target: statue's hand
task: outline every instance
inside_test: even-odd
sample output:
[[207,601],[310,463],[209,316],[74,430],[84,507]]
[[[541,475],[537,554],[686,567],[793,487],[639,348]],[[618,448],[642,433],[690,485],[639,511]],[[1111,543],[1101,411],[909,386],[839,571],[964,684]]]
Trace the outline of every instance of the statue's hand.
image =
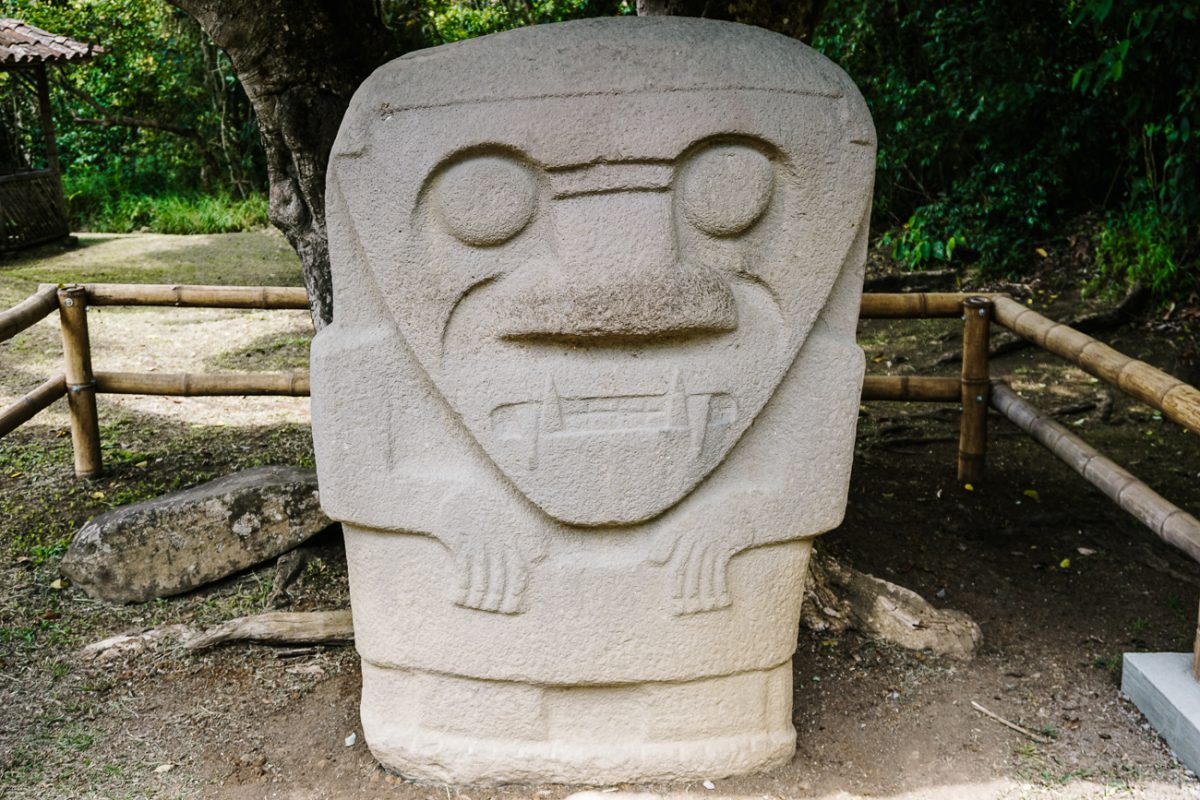
[[678,536],[666,557],[652,558],[652,563],[665,564],[672,591],[676,614],[684,615],[717,610],[728,607],[731,603],[728,588],[728,571],[730,560],[741,549],[722,539],[717,531],[693,528]]
[[779,492],[761,488],[730,491],[684,515],[663,532],[659,548],[650,558],[651,563],[665,565],[676,613],[682,615],[718,610],[731,605],[728,576],[730,563],[734,556],[751,548],[796,537],[781,520],[777,512]]
[[529,575],[529,561],[516,545],[510,542],[490,542],[477,538],[468,537],[459,542],[453,553],[459,578],[454,603],[463,607],[504,614],[519,614],[525,610],[523,602]]
[[488,497],[467,488],[453,493],[442,502],[438,531],[434,534],[451,553],[457,572],[457,584],[451,588],[453,602],[461,607],[505,614],[518,614],[525,611],[525,594],[532,565],[545,555],[536,545],[537,537],[528,535],[532,533],[501,499]]

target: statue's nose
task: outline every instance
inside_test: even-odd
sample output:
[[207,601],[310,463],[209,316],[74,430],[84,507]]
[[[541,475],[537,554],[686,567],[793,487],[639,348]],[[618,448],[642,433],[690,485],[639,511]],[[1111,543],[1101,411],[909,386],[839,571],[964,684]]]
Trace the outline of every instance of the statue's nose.
[[635,190],[561,198],[552,202],[558,263],[512,273],[503,299],[506,324],[501,334],[508,338],[595,339],[637,339],[730,332],[737,327],[737,313],[733,294],[722,276],[710,268],[684,262],[680,255],[669,190]]

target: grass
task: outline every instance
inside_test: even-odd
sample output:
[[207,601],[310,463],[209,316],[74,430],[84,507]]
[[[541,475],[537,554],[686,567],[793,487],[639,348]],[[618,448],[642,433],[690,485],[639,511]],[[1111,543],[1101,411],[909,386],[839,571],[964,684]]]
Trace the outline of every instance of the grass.
[[304,283],[299,259],[281,234],[272,229],[217,236],[182,236],[151,234],[79,234],[79,246],[65,251],[58,247],[46,247],[24,252],[16,259],[0,261],[0,309],[9,308],[35,291],[39,283],[113,282],[118,283],[156,283],[299,286]]
[[310,347],[312,336],[311,331],[302,333],[283,333],[264,336],[236,349],[224,351],[209,360],[210,365],[219,369],[268,371],[304,370],[308,368]]
[[86,170],[64,174],[64,188],[73,230],[126,233],[138,231],[174,234],[202,234],[250,231],[268,226],[268,201],[265,194],[257,193],[244,198],[235,198],[226,191],[207,193],[193,190],[185,191],[172,190],[163,186],[131,185],[115,176]]
[[72,206],[72,218],[77,228],[84,231],[129,233],[134,231],[173,234],[206,234],[250,231],[266,227],[269,223],[267,216],[267,200],[265,196],[253,195],[245,199],[236,199],[226,195],[171,194],[162,196],[140,195],[119,197],[81,214]]

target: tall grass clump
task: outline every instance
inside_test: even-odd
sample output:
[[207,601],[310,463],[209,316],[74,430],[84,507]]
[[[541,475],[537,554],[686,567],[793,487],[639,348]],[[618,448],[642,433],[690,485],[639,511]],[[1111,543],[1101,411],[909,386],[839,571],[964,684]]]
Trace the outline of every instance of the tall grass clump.
[[64,186],[73,230],[104,232],[128,232],[141,231],[175,234],[225,233],[259,229],[268,226],[266,195],[252,194],[245,198],[237,198],[223,190],[215,192],[155,190],[129,186],[107,174],[84,171],[80,174],[64,176]]

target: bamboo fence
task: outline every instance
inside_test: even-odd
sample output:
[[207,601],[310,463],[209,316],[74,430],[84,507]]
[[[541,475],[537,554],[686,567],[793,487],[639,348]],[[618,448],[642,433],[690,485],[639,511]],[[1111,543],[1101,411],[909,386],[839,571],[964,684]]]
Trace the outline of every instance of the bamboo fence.
[[[1149,405],[1194,432],[1200,433],[1200,391],[1156,368],[1125,355],[1071,327],[1053,321],[1003,295],[975,295],[959,293],[863,294],[860,310],[862,319],[963,318],[962,364],[959,377],[867,375],[863,381],[862,400],[960,403],[961,409],[957,469],[961,483],[980,482],[985,468],[987,416],[989,404],[1160,537],[1200,561],[1200,522],[1030,404],[989,374],[989,330],[993,321]],[[64,287],[43,286],[29,298],[0,315],[0,343],[59,310],[64,352],[64,374],[53,376],[0,413],[0,437],[7,434],[65,395],[68,399],[76,476],[96,477],[102,469],[96,399],[98,393],[188,396],[247,395],[308,396],[311,387],[306,372],[235,374],[93,372],[86,316],[86,306],[175,306],[251,309],[308,309],[303,288],[112,284],[88,284]],[[1198,622],[1193,671],[1200,681],[1200,626]]]
[[7,340],[48,316],[58,308],[58,295],[55,287],[41,287],[37,292],[9,310],[0,313],[0,343]]
[[[963,353],[960,377],[867,375],[862,386],[862,400],[960,403],[962,407],[957,465],[959,479],[966,484],[983,479],[986,453],[987,410],[990,404],[1007,415],[1023,408],[1009,390],[991,380],[988,359],[989,329],[993,321],[1066,359],[1200,433],[1200,391],[1147,364],[1128,357],[1074,329],[1052,321],[1005,296],[956,293],[864,294],[859,314],[865,319],[963,318]],[[93,477],[102,471],[95,395],[105,393],[186,396],[245,395],[307,396],[310,390],[308,373],[173,373],[93,372],[86,316],[86,305],[175,306],[254,309],[308,309],[304,289],[296,287],[253,287],[115,284],[90,284],[65,287],[43,286],[28,299],[0,315],[0,342],[59,310],[64,350],[64,374],[51,378],[0,413],[0,436],[7,434],[64,395],[68,397],[76,472],[79,477]],[[1166,539],[1176,544],[1193,540],[1175,531],[1184,519],[1132,484],[1121,484],[1114,499]],[[1092,459],[1086,478],[1119,473],[1104,471],[1110,462]],[[1054,453],[1063,458],[1073,445],[1056,431]],[[1051,422],[1028,422],[1030,435],[1047,437]],[[1181,546],[1200,561],[1200,546]],[[1023,420],[1035,419],[1031,411],[1021,410]]]

